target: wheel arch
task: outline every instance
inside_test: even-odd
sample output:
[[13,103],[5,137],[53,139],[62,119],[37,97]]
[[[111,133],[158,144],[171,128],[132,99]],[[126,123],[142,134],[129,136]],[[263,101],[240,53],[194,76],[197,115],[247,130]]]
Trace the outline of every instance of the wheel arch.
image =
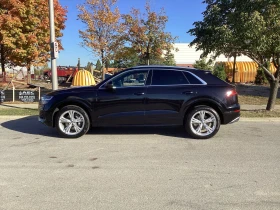
[[185,108],[184,113],[183,123],[185,123],[185,120],[188,112],[196,107],[203,106],[208,106],[214,109],[218,114],[220,118],[222,124],[224,123],[223,108],[220,104],[215,101],[214,100],[205,98],[205,99],[196,100],[191,102],[192,103],[187,104]]
[[55,120],[58,113],[63,107],[73,105],[73,106],[77,106],[83,109],[87,114],[89,118],[91,124],[92,121],[91,110],[89,106],[85,103],[83,101],[77,100],[66,100],[68,101],[64,101],[57,105],[57,106],[53,113],[52,120],[52,127],[55,127]]

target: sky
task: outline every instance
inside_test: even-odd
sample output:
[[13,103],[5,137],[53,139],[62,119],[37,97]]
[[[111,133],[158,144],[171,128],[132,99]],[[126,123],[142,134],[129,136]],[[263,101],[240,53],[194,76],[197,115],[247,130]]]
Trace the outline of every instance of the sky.
[[[193,28],[193,23],[196,21],[202,20],[202,13],[205,9],[205,4],[201,4],[203,0],[150,0],[150,4],[153,11],[158,11],[163,7],[168,18],[168,22],[167,22],[165,31],[170,33],[174,36],[178,37],[176,43],[188,43],[192,41],[193,37],[186,33],[189,29]],[[57,60],[57,65],[66,66],[76,66],[78,62],[78,58],[80,58],[81,66],[86,66],[88,62],[97,63],[98,58],[86,49],[80,46],[82,41],[79,35],[79,30],[85,30],[85,25],[77,18],[78,14],[77,5],[83,4],[84,0],[60,0],[61,6],[67,7],[68,11],[67,16],[66,27],[63,32],[62,43],[64,50],[59,53],[59,57]],[[128,14],[132,7],[139,9],[144,13],[145,11],[144,7],[147,0],[118,0],[116,5],[119,9],[121,14]]]

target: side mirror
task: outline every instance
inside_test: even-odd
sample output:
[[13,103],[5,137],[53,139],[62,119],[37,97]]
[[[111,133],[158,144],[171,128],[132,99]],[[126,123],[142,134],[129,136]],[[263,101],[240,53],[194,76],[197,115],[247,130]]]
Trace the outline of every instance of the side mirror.
[[107,88],[105,89],[112,90],[116,88],[114,87],[112,82],[108,82],[105,87]]

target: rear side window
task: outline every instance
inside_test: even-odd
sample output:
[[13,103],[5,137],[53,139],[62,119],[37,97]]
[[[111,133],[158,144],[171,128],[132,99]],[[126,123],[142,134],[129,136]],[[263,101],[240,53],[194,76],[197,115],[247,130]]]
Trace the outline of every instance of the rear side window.
[[165,70],[154,70],[153,73],[152,81],[152,85],[168,85],[185,84],[189,84],[189,83],[186,78],[181,71]]
[[188,72],[184,72],[185,77],[187,78],[190,84],[203,84],[200,80],[193,75]]

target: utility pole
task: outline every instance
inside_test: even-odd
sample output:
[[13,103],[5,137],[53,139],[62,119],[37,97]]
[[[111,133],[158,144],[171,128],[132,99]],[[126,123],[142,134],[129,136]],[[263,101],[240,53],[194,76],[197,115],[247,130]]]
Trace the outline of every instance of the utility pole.
[[53,0],[49,0],[49,10],[50,28],[50,34],[51,56],[51,61],[52,79],[52,88],[53,90],[57,90],[58,88],[57,69],[56,59],[58,56],[58,46],[56,42],[55,41],[55,34],[54,17],[54,7]]

